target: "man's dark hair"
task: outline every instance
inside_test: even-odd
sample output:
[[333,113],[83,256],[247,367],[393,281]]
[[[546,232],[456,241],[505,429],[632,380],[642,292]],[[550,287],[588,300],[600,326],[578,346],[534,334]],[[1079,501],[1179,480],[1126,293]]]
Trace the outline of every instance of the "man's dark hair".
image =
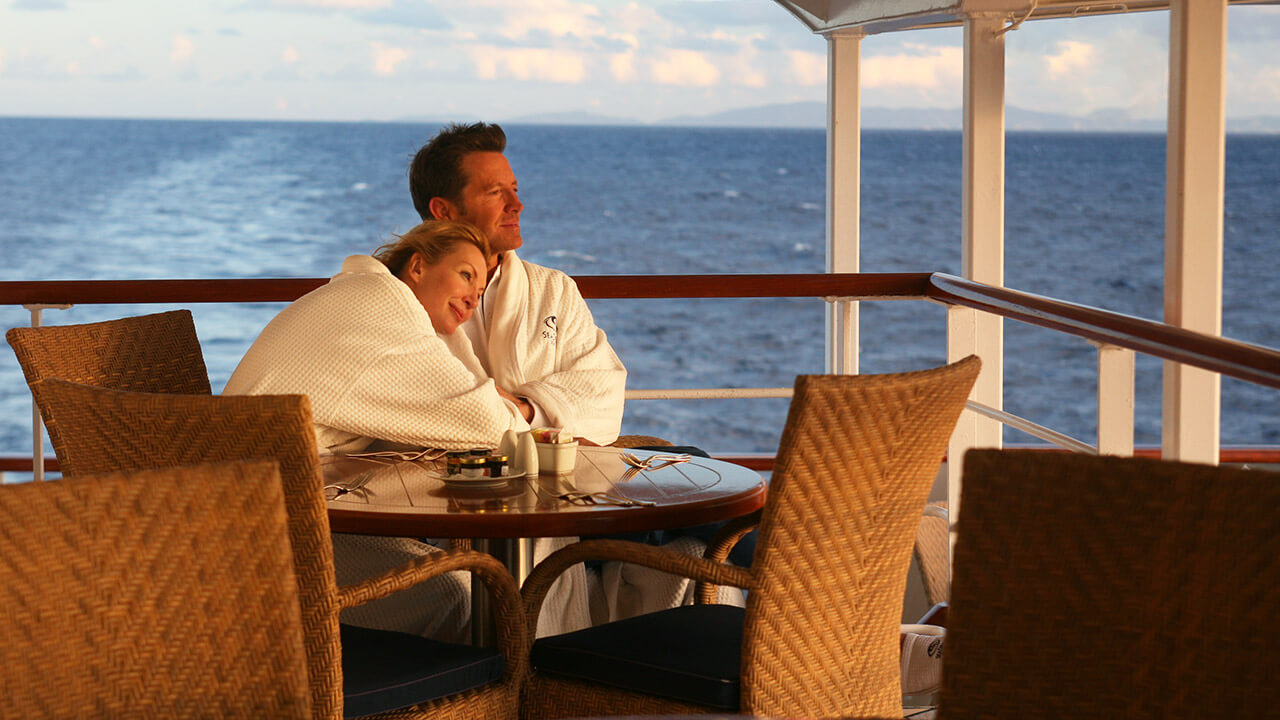
[[469,124],[454,123],[447,126],[418,151],[410,165],[409,184],[414,206],[423,220],[432,219],[429,203],[432,198],[441,197],[460,204],[461,194],[467,180],[461,169],[462,159],[471,152],[504,152],[506,143],[505,132],[496,124],[477,123]]

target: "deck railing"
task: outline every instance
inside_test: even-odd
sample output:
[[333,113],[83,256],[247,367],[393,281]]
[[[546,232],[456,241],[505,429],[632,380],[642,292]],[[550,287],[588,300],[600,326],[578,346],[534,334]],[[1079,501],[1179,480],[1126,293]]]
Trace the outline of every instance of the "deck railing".
[[[840,304],[889,299],[931,300],[953,307],[965,307],[1086,339],[1104,351],[1137,352],[1181,363],[1267,387],[1280,388],[1280,351],[1176,328],[1162,323],[1004,288],[992,287],[943,273],[619,275],[574,277],[586,299],[628,299],[813,297]],[[85,281],[0,281],[0,305],[21,305],[31,310],[35,323],[44,308],[83,304],[169,304],[289,302],[328,281],[324,278],[290,279],[224,279]],[[667,389],[629,389],[627,400],[658,398],[742,398],[790,396],[790,388],[733,388]],[[1098,448],[1019,417],[971,402],[969,409],[1068,449],[1091,453]],[[1109,384],[1132,396],[1133,366],[1131,359],[1109,371],[1100,361],[1099,396],[1105,395]],[[32,471],[32,458],[0,457],[0,471]],[[766,470],[772,459],[765,455],[737,455],[730,458]],[[1128,432],[1132,449],[1132,416],[1130,412]],[[57,464],[45,460],[44,466],[54,470]]]

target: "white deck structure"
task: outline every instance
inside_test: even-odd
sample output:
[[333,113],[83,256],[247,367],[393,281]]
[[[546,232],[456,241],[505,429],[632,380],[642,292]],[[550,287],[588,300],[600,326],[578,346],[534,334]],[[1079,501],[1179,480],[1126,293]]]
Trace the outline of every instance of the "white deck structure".
[[[1226,26],[1228,0],[1140,0],[1121,3],[1086,0],[774,0],[828,42],[828,115],[827,272],[859,271],[860,58],[862,38],[871,34],[932,27],[962,26],[964,34],[962,194],[962,274],[968,279],[1000,287],[1004,281],[1005,34],[1025,21],[1124,12],[1167,10],[1170,30],[1165,290],[1165,323],[1211,335],[1220,335],[1222,307]],[[1166,361],[1163,384],[1162,451],[1165,458],[1215,464],[1219,457],[1220,377],[1215,373]],[[1003,389],[1003,318],[967,308],[951,307],[948,320],[948,359],[953,360],[977,352],[985,364],[971,400],[993,411],[1001,410]],[[1098,452],[1126,455],[1133,453],[1133,351],[1100,345],[1098,359]],[[857,303],[845,303],[840,315],[828,318],[828,369],[839,372],[857,372]],[[1000,447],[1002,423],[976,413],[965,413],[948,453],[958,459],[968,447]],[[949,466],[949,498],[954,520],[960,497],[960,462]]]

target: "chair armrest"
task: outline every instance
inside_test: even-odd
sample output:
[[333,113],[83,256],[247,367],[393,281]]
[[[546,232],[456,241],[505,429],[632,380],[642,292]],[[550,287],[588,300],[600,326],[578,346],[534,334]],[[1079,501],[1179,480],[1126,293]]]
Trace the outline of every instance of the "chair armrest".
[[587,560],[615,560],[633,563],[672,574],[718,585],[729,585],[749,590],[753,584],[753,575],[749,569],[722,564],[653,546],[618,540],[589,540],[573,544],[552,553],[536,566],[525,581],[521,589],[528,624],[527,635],[534,638],[541,606],[547,592],[556,578],[568,568]]
[[[739,541],[757,527],[760,521],[762,511],[757,511],[750,514],[734,519],[721,528],[712,539],[705,551],[703,557],[711,561],[722,564],[726,563],[729,554]],[[716,585],[699,581],[695,589],[695,603],[700,604],[714,604],[716,597]]]
[[468,550],[452,550],[419,557],[391,570],[360,582],[338,588],[338,602],[341,609],[358,606],[387,596],[448,572],[466,570],[484,582],[494,608],[498,650],[503,654],[505,661],[504,683],[517,687],[523,682],[527,669],[529,638],[524,621],[524,608],[519,589],[506,567],[494,557],[486,553]]

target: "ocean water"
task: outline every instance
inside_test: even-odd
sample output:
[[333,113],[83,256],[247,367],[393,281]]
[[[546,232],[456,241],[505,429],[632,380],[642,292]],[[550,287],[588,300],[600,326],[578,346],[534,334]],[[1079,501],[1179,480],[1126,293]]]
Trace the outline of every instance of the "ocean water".
[[[330,277],[347,254],[369,251],[417,222],[407,191],[407,161],[437,127],[413,124],[283,123],[0,118],[0,280],[277,277]],[[811,130],[510,126],[508,156],[522,184],[524,258],[582,275],[651,273],[820,272],[824,268],[825,135]],[[1006,285],[1153,319],[1162,315],[1165,140],[1159,135],[1012,133],[1007,142]],[[789,386],[797,373],[822,372],[823,302],[802,300],[592,300],[593,312],[628,368],[633,388]],[[960,271],[960,135],[955,132],[867,131],[863,143],[862,262],[864,272]],[[1280,347],[1280,324],[1271,308],[1280,289],[1280,136],[1230,136],[1227,167],[1224,335]],[[1006,409],[1088,441],[1095,434],[1095,352],[1087,343],[1010,321],[1006,325]],[[775,450],[787,407],[784,400],[636,401],[628,404],[623,432],[653,434],[716,451]],[[862,369],[867,372],[907,370],[941,363],[945,356],[945,311],[929,302],[892,301],[862,304]],[[215,390],[220,390],[249,344],[281,305],[191,305]],[[1223,383],[1223,443],[1280,443],[1280,393],[1227,379]],[[30,398],[11,352],[0,352],[0,454],[29,452]],[[1155,444],[1159,438],[1160,363],[1138,357],[1136,440]],[[45,312],[48,324],[87,322],[175,307],[114,305]],[[0,307],[5,328],[30,323],[23,308]],[[1030,440],[1009,430],[1010,442]]]

